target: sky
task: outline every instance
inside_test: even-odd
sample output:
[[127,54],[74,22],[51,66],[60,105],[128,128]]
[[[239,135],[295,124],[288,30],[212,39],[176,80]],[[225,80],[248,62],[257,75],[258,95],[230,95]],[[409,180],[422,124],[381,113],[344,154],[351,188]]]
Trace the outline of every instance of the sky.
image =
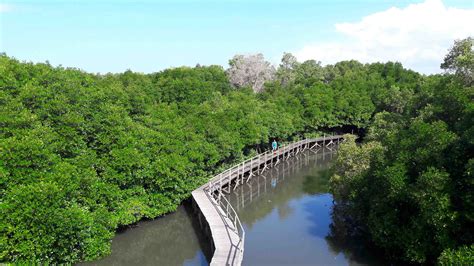
[[67,1],[55,0],[0,0],[0,51],[20,60],[43,62],[47,60],[53,65],[79,68],[93,73],[122,72],[128,69],[139,72],[149,73],[172,67],[218,64],[227,67],[227,61],[236,54],[262,53],[268,61],[277,66],[284,52],[291,52],[301,61],[312,59],[321,61],[323,65],[345,60],[355,59],[364,63],[394,61],[401,62],[405,67],[427,74],[442,72],[438,67],[454,40],[474,36],[474,0],[423,0],[419,1],[399,0],[294,0],[290,1],[272,0],[166,0],[162,1],[98,0]]

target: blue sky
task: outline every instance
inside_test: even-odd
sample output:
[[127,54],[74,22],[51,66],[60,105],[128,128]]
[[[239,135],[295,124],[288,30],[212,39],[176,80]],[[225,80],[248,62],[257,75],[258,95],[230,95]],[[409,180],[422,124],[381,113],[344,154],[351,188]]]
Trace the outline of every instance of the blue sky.
[[[445,1],[437,0],[417,1],[366,0],[282,1],[259,0],[225,1],[193,1],[189,0],[167,1],[91,1],[55,1],[0,1],[0,51],[22,60],[37,62],[49,60],[50,64],[76,67],[92,72],[121,72],[127,69],[146,73],[158,71],[165,68],[184,65],[193,66],[197,63],[227,65],[227,61],[235,54],[263,53],[268,60],[276,65],[284,52],[293,52],[300,60],[313,59],[320,60],[324,64],[352,58],[367,62],[393,60],[400,61],[409,67],[425,73],[437,72],[439,64],[435,59],[443,56],[453,39],[474,35],[471,17],[474,13],[474,0],[459,0]],[[388,38],[393,30],[401,36],[394,41]],[[432,19],[433,28],[427,30],[423,22]],[[439,11],[438,17],[432,17],[430,9]],[[438,21],[444,22],[443,26],[435,25]],[[412,19],[413,23],[402,23]],[[427,50],[421,47],[432,47]]]

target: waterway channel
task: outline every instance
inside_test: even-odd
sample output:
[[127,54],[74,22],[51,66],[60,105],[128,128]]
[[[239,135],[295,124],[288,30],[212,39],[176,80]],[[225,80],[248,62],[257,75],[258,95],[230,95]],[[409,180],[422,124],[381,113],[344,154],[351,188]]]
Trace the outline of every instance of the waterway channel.
[[[332,195],[328,192],[329,176],[329,168],[337,153],[326,150],[315,153],[310,151],[280,164],[234,190],[227,196],[237,212],[243,224],[246,234],[243,265],[377,265],[381,262],[362,245],[351,245],[338,235],[337,225],[334,221]],[[211,256],[210,251],[209,239],[200,232],[198,223],[190,207],[185,202],[175,213],[150,221],[141,222],[135,227],[117,234],[112,243],[112,254],[103,259],[88,264],[94,265],[207,265]]]

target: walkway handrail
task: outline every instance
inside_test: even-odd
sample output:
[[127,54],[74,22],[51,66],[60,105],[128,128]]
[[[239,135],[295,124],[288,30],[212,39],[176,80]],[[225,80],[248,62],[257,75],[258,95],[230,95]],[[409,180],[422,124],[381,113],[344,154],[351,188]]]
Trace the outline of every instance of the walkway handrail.
[[[221,175],[221,179],[224,173],[230,172],[233,170],[237,170],[239,166],[239,165],[247,163],[260,158],[266,154],[272,154],[273,150],[268,150],[253,157],[237,164],[225,170],[219,174],[214,177]],[[289,150],[288,147],[292,146],[290,147],[299,146],[295,144],[299,144],[300,142],[307,141],[307,139],[303,140],[302,140],[295,142],[290,143],[283,146],[276,150],[274,151],[278,151],[279,154],[282,153],[286,152],[286,150]],[[210,183],[214,183],[216,182],[212,182],[212,178],[209,182]]]
[[239,256],[238,261],[242,261],[244,249],[245,231],[239,217],[238,217],[237,213],[225,196],[218,195],[218,200],[215,199],[212,194],[214,190],[214,184],[210,181],[210,187],[204,190],[213,204],[219,206],[224,213],[227,218],[232,222],[233,228],[239,237],[239,241],[235,247],[241,252],[235,252],[240,254],[237,255]]
[[238,217],[237,213],[230,203],[227,199],[226,197],[221,197],[221,199],[218,203],[222,210],[225,210],[226,216],[231,220],[236,231],[239,236],[239,241],[236,246],[236,248],[240,251],[238,256],[239,256],[238,260],[236,260],[241,262],[243,258],[245,237],[245,231],[239,217]]
[[306,143],[310,143],[322,140],[329,140],[342,137],[343,136],[337,135],[336,135],[328,137],[324,137],[308,139],[299,140],[299,141],[286,144],[274,151],[272,150],[268,150],[253,157],[237,164],[225,170],[219,174],[215,176],[208,183],[209,185],[215,183],[219,183],[217,182],[213,182],[213,179],[219,175],[221,180],[222,179],[226,176],[225,173],[232,172],[233,170],[237,170],[241,164],[245,164],[252,161],[260,158],[266,154],[274,154],[279,156],[287,151],[292,149],[295,147],[300,146],[300,144]]
[[[229,188],[231,184],[232,175],[236,174],[238,180],[239,175],[243,177],[246,172],[245,168],[250,167],[249,172],[253,175],[253,168],[259,169],[261,164],[261,159],[264,158],[265,163],[270,160],[277,158],[277,164],[281,155],[283,159],[285,155],[290,156],[290,151],[296,149],[296,153],[294,155],[303,150],[298,149],[302,146],[304,151],[307,148],[311,149],[308,144],[314,143],[320,147],[317,143],[322,141],[324,147],[327,140],[331,142],[328,145],[332,143],[333,140],[338,140],[344,137],[340,135],[332,135],[332,136],[308,139],[301,140],[284,145],[276,150],[268,150],[233,166],[216,175],[200,188],[203,190],[211,202],[225,217],[229,219],[233,226],[233,230],[239,237],[239,241],[235,246],[239,252],[236,252],[238,264],[242,262],[244,248],[245,232],[242,224],[235,210],[225,196],[222,195],[222,188],[227,180]],[[218,191],[217,198],[214,197],[214,192]],[[231,256],[232,250],[230,250],[229,253],[228,258]],[[257,166],[252,163],[257,161]],[[226,223],[225,218],[223,218],[223,222]]]

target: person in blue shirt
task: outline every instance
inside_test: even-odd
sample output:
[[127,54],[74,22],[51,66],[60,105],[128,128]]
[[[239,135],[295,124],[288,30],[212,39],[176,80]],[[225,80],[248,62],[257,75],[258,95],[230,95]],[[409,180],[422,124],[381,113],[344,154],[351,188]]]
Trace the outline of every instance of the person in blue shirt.
[[274,139],[272,143],[272,150],[275,151],[277,149],[278,145],[277,141]]

